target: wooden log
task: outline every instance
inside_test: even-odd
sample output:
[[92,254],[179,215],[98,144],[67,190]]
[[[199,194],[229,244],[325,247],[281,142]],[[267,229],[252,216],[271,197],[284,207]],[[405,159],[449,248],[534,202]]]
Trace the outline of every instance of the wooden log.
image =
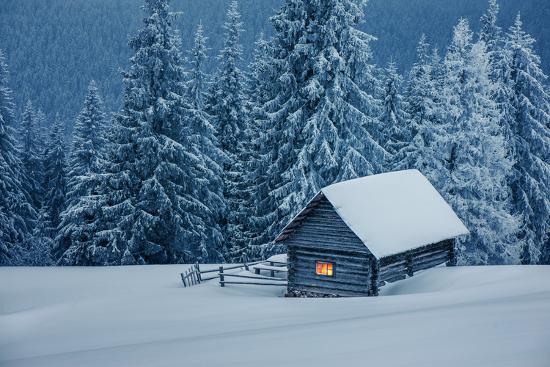
[[278,286],[287,286],[287,283],[269,283],[249,282],[238,282],[228,281],[225,281],[221,282],[221,287],[224,287],[226,283],[227,284],[232,284],[251,285],[259,285]]
[[406,279],[406,274],[404,274],[400,276],[391,277],[393,278],[385,279],[384,281],[389,283],[394,282],[400,280]]
[[383,266],[403,260],[408,256],[412,255],[413,257],[418,255],[424,253],[431,251],[444,250],[448,250],[450,245],[452,245],[452,241],[447,240],[436,243],[424,246],[405,252],[398,254],[385,257],[380,259],[381,266]]
[[370,276],[358,277],[343,276],[341,277],[326,277],[317,275],[305,274],[294,274],[292,280],[312,282],[320,282],[328,284],[334,283],[337,284],[347,284],[355,286],[368,287],[370,279]]
[[418,271],[428,269],[444,263],[447,261],[447,258],[435,258],[437,259],[433,259],[430,261],[426,261],[415,265],[415,270],[413,271]]
[[380,272],[389,271],[396,269],[398,269],[403,268],[407,266],[407,262],[404,260],[394,264],[389,265],[381,267],[380,268]]
[[396,271],[382,274],[380,274],[379,279],[381,281],[391,281],[391,279],[399,278],[401,279],[405,279],[407,274],[407,272],[406,268],[404,268],[400,271]]
[[445,254],[448,256],[449,253],[449,249],[439,249],[439,250],[422,253],[415,256],[413,256],[414,261],[416,262],[424,260],[424,259],[443,254]]
[[312,260],[320,260],[323,258],[328,258],[344,263],[348,263],[351,265],[361,266],[368,265],[370,262],[369,258],[363,254],[354,255],[350,254],[333,254],[325,252],[317,251],[305,251],[301,249],[295,251],[295,256],[298,258],[306,258]]
[[[320,287],[312,286],[307,284],[303,284],[295,283],[297,284],[292,284],[292,288],[299,291],[303,291],[316,293],[323,294],[333,294],[341,296],[369,296],[368,291],[357,291],[347,289],[333,288],[329,289]],[[291,287],[289,284],[289,288]]]

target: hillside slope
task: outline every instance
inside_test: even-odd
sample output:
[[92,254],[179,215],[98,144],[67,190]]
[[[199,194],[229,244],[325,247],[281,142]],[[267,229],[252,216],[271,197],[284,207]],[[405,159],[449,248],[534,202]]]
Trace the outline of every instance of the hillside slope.
[[[70,0],[1,0],[0,5],[0,48],[4,49],[12,75],[11,84],[15,92],[19,109],[29,97],[52,118],[59,111],[70,127],[81,106],[86,88],[91,78],[96,80],[110,110],[115,111],[120,103],[121,81],[119,70],[126,67],[130,54],[127,44],[128,37],[134,33],[141,21],[141,0]],[[443,51],[449,41],[453,27],[461,16],[468,18],[474,30],[478,29],[478,19],[487,6],[485,0],[370,0],[366,10],[366,21],[361,27],[378,38],[373,47],[375,61],[381,65],[393,58],[403,71],[413,63],[416,45],[421,33],[425,33],[433,44]],[[215,58],[222,43],[222,25],[229,0],[172,0],[172,10],[183,12],[177,22],[182,34],[184,48],[188,50],[197,24],[202,22],[209,40],[210,53],[209,70],[215,69]],[[536,48],[541,55],[545,72],[550,73],[550,2],[546,0],[499,0],[501,7],[501,25],[507,29],[518,11],[522,13],[526,30],[538,40]],[[245,30],[242,36],[245,64],[250,60],[254,41],[262,30],[269,36],[271,32],[268,18],[277,10],[282,0],[239,0]]]
[[522,266],[435,268],[384,288],[380,297],[336,299],[289,299],[281,297],[282,290],[267,287],[233,286],[221,288],[212,282],[189,288],[181,288],[177,275],[185,266],[137,266],[133,267],[65,268],[0,268],[0,366],[155,366],[288,366],[351,365],[426,366],[547,366],[550,362],[550,282],[550,266]]

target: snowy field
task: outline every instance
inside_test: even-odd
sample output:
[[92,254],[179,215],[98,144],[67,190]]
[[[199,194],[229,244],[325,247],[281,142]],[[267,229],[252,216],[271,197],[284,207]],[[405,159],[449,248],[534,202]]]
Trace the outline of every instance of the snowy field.
[[214,282],[183,289],[178,275],[186,266],[136,266],[131,267],[63,268],[0,268],[0,366],[114,366],[150,367],[173,366],[253,366],[257,367],[290,366],[550,366],[550,266],[435,268],[384,288],[381,297],[336,299],[287,299],[282,297],[283,290],[275,287],[231,286],[221,288]]

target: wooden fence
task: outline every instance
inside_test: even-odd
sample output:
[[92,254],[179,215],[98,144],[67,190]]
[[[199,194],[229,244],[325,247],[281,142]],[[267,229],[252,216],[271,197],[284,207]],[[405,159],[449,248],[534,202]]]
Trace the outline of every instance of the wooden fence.
[[[227,284],[269,285],[278,286],[286,286],[288,282],[284,279],[274,278],[275,272],[287,272],[283,267],[286,263],[262,260],[262,261],[225,266],[220,266],[216,269],[204,270],[201,271],[198,263],[194,264],[184,272],[180,274],[184,287],[188,287],[199,284],[203,281],[219,278],[220,287],[223,287]],[[227,273],[226,271],[243,268],[248,271],[255,265],[264,265],[253,269],[256,275],[243,275]],[[270,272],[270,277],[260,275],[260,270],[265,270]],[[253,279],[257,281],[239,281],[238,279]],[[237,278],[237,280],[227,280],[225,278]],[[265,280],[269,282],[259,281]]]
[[203,281],[200,270],[198,262],[189,268],[185,272],[181,273],[181,277],[184,287],[189,287],[193,285],[199,284]]

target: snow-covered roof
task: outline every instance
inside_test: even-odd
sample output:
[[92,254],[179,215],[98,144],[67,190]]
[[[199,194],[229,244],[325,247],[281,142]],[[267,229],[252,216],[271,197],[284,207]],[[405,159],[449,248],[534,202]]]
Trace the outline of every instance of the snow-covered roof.
[[467,229],[451,208],[425,177],[417,170],[405,170],[363,177],[334,184],[322,189],[321,193],[328,199],[340,217],[377,258],[388,256],[469,233]]

